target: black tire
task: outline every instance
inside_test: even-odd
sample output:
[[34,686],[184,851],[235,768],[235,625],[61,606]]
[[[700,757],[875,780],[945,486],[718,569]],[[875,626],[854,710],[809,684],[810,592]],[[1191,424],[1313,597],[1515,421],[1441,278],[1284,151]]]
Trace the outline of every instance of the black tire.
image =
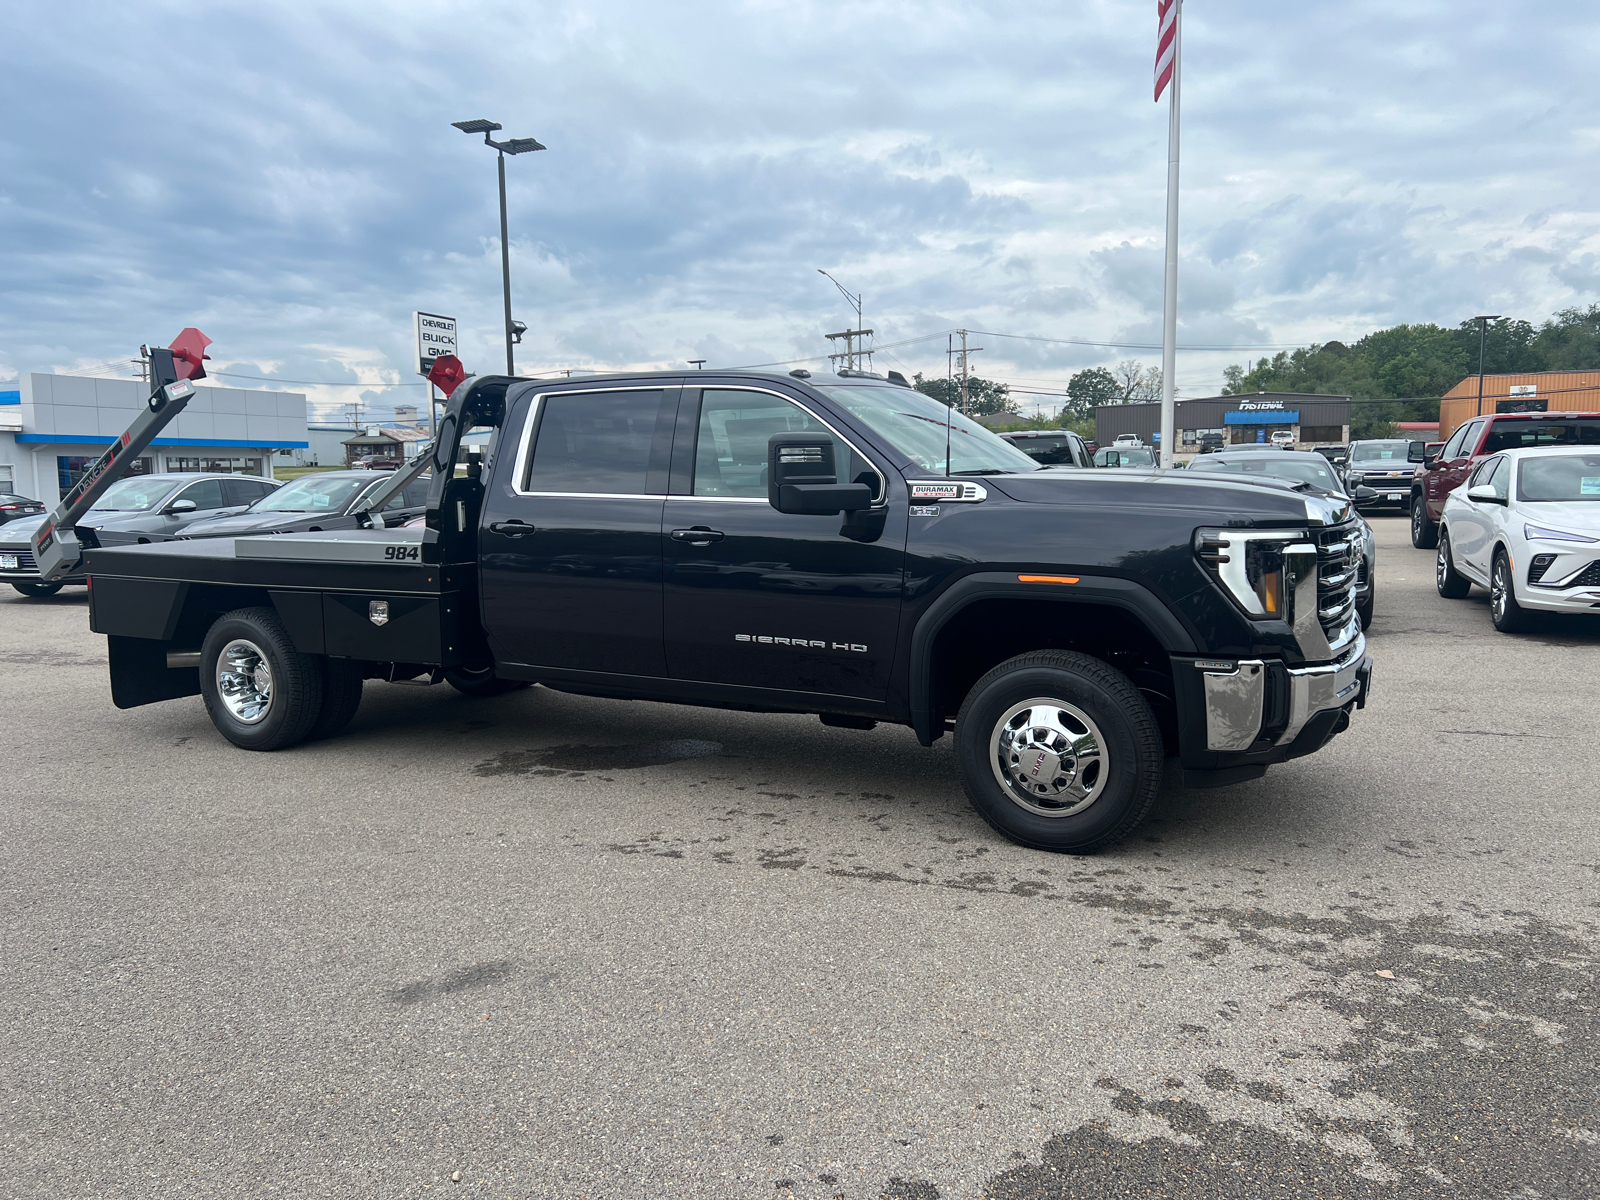
[[496,678],[492,667],[474,670],[462,667],[456,667],[445,670],[445,681],[463,695],[475,698],[487,698],[501,695],[530,686],[530,682]]
[[1375,604],[1376,584],[1374,579],[1369,588],[1367,597],[1365,602],[1356,604],[1356,610],[1360,623],[1361,630],[1365,631],[1370,627],[1374,612]]
[[322,677],[323,695],[318,715],[307,735],[307,740],[315,740],[331,737],[342,731],[354,717],[361,701],[364,681],[359,667],[350,660],[324,657]]
[[[1159,725],[1145,698],[1126,676],[1099,660],[1078,653],[1050,650],[1030,652],[1003,662],[980,679],[967,694],[956,720],[956,751],[967,796],[978,813],[1003,836],[1030,848],[1078,854],[1089,854],[1121,840],[1144,818],[1160,789],[1164,758]],[[1015,764],[1033,754],[1033,773],[1008,784],[1000,779],[1002,752]],[[1056,778],[1049,785],[1034,779],[1042,765]],[[1096,747],[1092,757],[1084,753],[1085,740]],[[1057,757],[1051,746],[1075,751]]]
[[[271,751],[295,745],[305,739],[321,714],[323,697],[323,666],[318,656],[299,653],[273,608],[260,607],[235,610],[221,617],[208,631],[201,650],[200,685],[207,711],[219,732],[235,745],[248,750]],[[242,686],[224,693],[219,679],[219,660],[230,647],[237,647],[232,678]],[[263,700],[265,704],[252,715],[250,698]],[[267,667],[266,685],[263,689],[259,666]]]
[[1515,598],[1510,559],[1503,550],[1496,550],[1491,571],[1490,602],[1491,618],[1495,628],[1501,633],[1512,634],[1526,632],[1534,626],[1536,619],[1535,614],[1522,607]]
[[1471,582],[1454,568],[1448,528],[1440,528],[1437,537],[1436,576],[1436,586],[1440,597],[1451,599],[1461,599],[1467,597],[1471,589]]
[[1439,530],[1438,524],[1428,517],[1425,500],[1421,493],[1413,494],[1410,510],[1411,538],[1413,546],[1420,549],[1433,549],[1437,546]]
[[60,591],[65,584],[59,583],[13,583],[12,587],[18,592],[25,596],[32,598],[46,598],[54,595]]

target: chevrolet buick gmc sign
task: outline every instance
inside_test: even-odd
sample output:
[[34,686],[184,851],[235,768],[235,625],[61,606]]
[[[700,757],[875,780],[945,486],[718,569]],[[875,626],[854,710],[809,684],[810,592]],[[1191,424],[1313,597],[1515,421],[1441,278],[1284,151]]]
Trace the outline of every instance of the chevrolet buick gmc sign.
[[459,356],[457,346],[457,320],[453,317],[415,311],[414,316],[419,373],[425,377],[430,373],[434,360],[446,354]]

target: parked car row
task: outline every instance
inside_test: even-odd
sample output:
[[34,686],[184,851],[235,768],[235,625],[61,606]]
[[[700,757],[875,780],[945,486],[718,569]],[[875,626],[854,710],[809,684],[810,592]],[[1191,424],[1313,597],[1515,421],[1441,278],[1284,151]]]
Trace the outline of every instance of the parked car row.
[[[365,498],[388,480],[368,469],[313,473],[289,483],[241,475],[154,474],[126,478],[113,485],[80,522],[80,528],[90,530],[101,547],[204,538],[317,531],[354,528]],[[26,596],[40,598],[53,595],[66,585],[84,585],[82,576],[51,583],[41,582],[30,541],[47,514],[42,502],[30,501],[31,511],[7,522],[0,529],[0,580]],[[399,525],[425,510],[429,478],[425,476],[411,484],[387,506],[382,515],[385,526]]]

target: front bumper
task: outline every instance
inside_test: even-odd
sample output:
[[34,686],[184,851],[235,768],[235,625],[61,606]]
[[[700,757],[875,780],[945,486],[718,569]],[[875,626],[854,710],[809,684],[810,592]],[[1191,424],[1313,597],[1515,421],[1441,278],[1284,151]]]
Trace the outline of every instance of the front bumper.
[[1223,783],[1260,774],[1269,765],[1315,752],[1348,725],[1351,711],[1365,706],[1373,667],[1365,652],[1366,638],[1359,634],[1334,660],[1321,665],[1290,668],[1278,660],[1256,659],[1231,660],[1173,656],[1172,663],[1180,713],[1180,755],[1191,785],[1204,785],[1203,773],[1219,772]]

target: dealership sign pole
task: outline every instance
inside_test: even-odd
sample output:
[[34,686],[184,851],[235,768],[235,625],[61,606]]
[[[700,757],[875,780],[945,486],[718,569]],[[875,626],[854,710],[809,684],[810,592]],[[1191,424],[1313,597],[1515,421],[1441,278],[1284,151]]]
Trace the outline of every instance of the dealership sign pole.
[[[459,357],[457,320],[453,317],[414,311],[418,373],[428,379],[435,360],[447,355]],[[433,383],[427,383],[429,426],[431,434],[436,430]]]
[[1158,462],[1163,467],[1171,467],[1176,449],[1175,426],[1175,374],[1177,303],[1179,160],[1181,47],[1181,0],[1158,0],[1158,45],[1155,69],[1155,101],[1159,100],[1164,89],[1170,86],[1169,139],[1165,262],[1162,385]]

